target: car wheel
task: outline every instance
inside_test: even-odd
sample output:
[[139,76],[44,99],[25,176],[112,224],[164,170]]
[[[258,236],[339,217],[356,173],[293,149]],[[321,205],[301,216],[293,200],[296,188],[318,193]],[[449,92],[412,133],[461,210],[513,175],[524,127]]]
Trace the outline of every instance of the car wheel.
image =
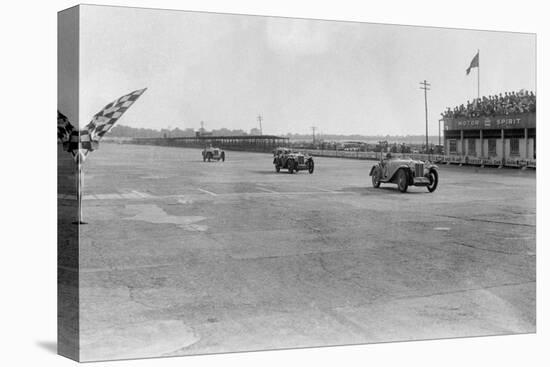
[[288,161],[287,164],[289,174],[295,173],[294,172],[294,162],[292,161]]
[[373,171],[372,176],[372,184],[374,188],[379,188],[381,183],[380,181],[381,175],[380,170],[377,166]]
[[275,169],[277,173],[280,172],[280,167],[277,163],[275,166]]
[[310,160],[308,166],[308,171],[311,175],[314,171],[314,164],[313,160]]
[[404,169],[400,169],[397,173],[397,182],[398,188],[400,192],[404,193],[407,191],[408,187],[408,179],[406,171]]
[[427,187],[428,191],[430,192],[434,192],[436,189],[438,185],[438,172],[434,169],[430,169],[430,170],[427,176],[430,181],[430,183]]

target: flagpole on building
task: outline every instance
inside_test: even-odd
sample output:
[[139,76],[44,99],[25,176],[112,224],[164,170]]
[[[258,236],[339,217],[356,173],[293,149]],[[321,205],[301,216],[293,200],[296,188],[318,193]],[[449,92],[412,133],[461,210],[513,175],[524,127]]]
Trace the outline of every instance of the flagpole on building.
[[478,100],[480,97],[480,52],[478,48],[477,52],[478,58],[478,83],[477,88]]

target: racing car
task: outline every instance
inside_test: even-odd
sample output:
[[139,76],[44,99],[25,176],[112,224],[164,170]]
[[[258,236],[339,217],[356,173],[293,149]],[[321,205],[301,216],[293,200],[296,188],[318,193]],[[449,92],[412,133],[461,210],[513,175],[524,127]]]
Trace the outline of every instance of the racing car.
[[409,186],[426,186],[429,192],[434,192],[438,185],[439,175],[437,166],[431,163],[418,160],[414,160],[409,158],[393,158],[389,152],[385,158],[371,168],[369,175],[372,177],[372,186],[378,189],[382,183],[391,183],[396,184],[400,192],[406,192]]
[[202,152],[203,161],[207,161],[210,162],[211,160],[215,160],[219,161],[220,159],[223,163],[225,160],[225,152],[219,148],[211,147],[207,147],[209,148],[205,148]]
[[298,152],[294,152],[288,148],[276,148],[273,153],[273,163],[275,167],[276,172],[280,172],[281,168],[287,169],[290,174],[297,172],[301,170],[307,170],[311,175],[314,171],[314,162],[312,157],[306,154]]

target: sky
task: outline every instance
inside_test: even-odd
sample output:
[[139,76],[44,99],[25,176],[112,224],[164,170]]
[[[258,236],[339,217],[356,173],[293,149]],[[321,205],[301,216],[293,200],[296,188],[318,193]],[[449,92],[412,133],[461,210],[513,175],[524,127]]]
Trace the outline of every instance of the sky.
[[432,85],[428,95],[428,115],[430,135],[437,135],[439,115],[447,106],[452,107],[477,96],[477,68],[466,76],[466,69],[479,48],[481,95],[524,89],[534,91],[536,86],[536,37],[532,34],[481,31],[270,17],[94,6],[80,6],[80,103],[79,118],[83,126],[107,103],[131,91],[147,87],[146,92],[118,122],[131,127],[197,129],[204,120],[206,130],[223,128],[248,130],[258,126],[257,115],[262,114],[263,134],[310,133],[312,125],[322,134],[404,135],[425,133],[424,93],[418,84],[425,79]]

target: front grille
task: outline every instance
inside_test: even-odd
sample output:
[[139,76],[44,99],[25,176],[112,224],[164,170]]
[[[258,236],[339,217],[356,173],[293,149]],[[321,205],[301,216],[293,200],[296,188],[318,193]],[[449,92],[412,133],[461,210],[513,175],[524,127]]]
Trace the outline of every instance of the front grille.
[[415,177],[423,177],[424,175],[424,164],[422,163],[415,163]]
[[298,162],[299,164],[303,164],[304,162],[304,158],[303,156],[299,156],[298,158]]

